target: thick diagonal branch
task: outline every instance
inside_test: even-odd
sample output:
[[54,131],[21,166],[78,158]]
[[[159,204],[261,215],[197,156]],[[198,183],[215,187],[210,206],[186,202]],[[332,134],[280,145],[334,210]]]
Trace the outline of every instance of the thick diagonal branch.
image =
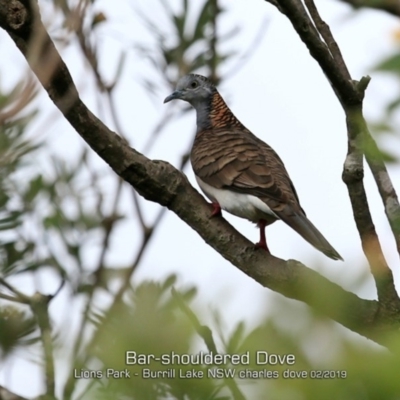
[[[209,219],[210,207],[203,198],[189,183],[186,177],[179,171],[166,162],[149,159],[132,148],[122,139],[108,128],[95,116],[89,110],[81,100],[67,68],[59,55],[39,18],[33,19],[30,9],[26,8],[27,18],[15,28],[8,23],[12,9],[8,0],[0,0],[0,26],[8,32],[51,97],[64,116],[95,152],[107,162],[114,171],[129,183],[145,198],[167,207],[197,232],[205,241],[225,258],[247,275],[263,285],[288,297],[305,302],[323,314],[337,321],[352,330],[383,344],[385,340],[380,336],[380,332],[400,328],[399,323],[393,319],[392,313],[376,301],[364,300],[345,290],[298,262],[280,260],[258,249],[222,218]],[[53,74],[45,77],[41,72],[50,59],[57,64]],[[36,45],[37,53],[35,57],[28,57],[34,36],[41,38],[41,46]]]

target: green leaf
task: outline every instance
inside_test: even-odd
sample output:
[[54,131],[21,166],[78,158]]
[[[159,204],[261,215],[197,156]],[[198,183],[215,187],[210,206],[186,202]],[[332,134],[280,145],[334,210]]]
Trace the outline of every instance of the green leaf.
[[24,195],[24,200],[28,203],[32,202],[34,199],[39,193],[40,191],[44,190],[43,179],[42,175],[38,175],[37,177],[32,180],[31,181],[27,190]]
[[387,105],[386,111],[389,117],[397,108],[399,108],[400,106],[400,97],[395,100],[391,102]]
[[381,121],[383,122],[373,123],[369,123],[369,126],[372,132],[380,134],[383,133],[392,132],[393,130],[393,129],[389,123],[385,122]]
[[388,58],[376,66],[375,67],[374,69],[378,71],[393,72],[400,73],[400,54],[395,54],[397,55]]
[[22,221],[21,216],[22,218],[22,213],[19,211],[11,211],[13,212],[9,212],[7,216],[3,218],[0,218],[0,231],[3,230],[7,230],[14,229],[19,226],[21,225]]
[[175,284],[177,280],[177,275],[175,274],[170,274],[163,283],[162,285],[162,289],[165,290],[169,288]]
[[244,322],[240,321],[237,325],[228,342],[227,347],[227,353],[232,354],[238,353],[238,349],[239,349],[244,337],[245,326]]
[[9,196],[4,192],[6,191],[1,191],[0,189],[0,209],[5,207],[9,200]]
[[24,344],[23,339],[27,340],[36,329],[36,323],[34,318],[13,306],[7,306],[0,308],[0,355],[7,356],[18,346]]
[[197,288],[195,287],[193,287],[186,290],[187,291],[182,291],[181,294],[184,300],[188,303],[194,299],[194,298],[197,294]]
[[93,16],[92,23],[92,28],[106,21],[107,19],[104,13],[100,12],[98,12]]
[[373,141],[369,140],[364,140],[362,144],[362,149],[364,153],[365,154],[374,159],[381,160],[390,163],[398,161],[397,157],[393,155],[394,154],[382,149],[381,149],[376,146]]
[[381,154],[382,160],[386,163],[396,163],[399,161],[398,157],[394,154],[388,151],[382,150],[381,149]]
[[211,22],[211,18],[216,18],[216,16],[212,16],[211,13],[211,1],[209,0],[204,3],[204,4],[199,14],[195,28],[193,34],[193,41],[197,41],[205,38],[205,29],[207,25]]

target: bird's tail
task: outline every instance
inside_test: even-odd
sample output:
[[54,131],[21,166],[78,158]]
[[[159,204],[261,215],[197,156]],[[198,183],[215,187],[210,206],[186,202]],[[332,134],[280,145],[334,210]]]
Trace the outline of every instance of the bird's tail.
[[339,253],[335,250],[325,238],[319,231],[304,214],[296,213],[285,218],[281,213],[280,218],[291,227],[298,233],[307,241],[317,249],[324,253],[328,257],[335,260],[343,260]]

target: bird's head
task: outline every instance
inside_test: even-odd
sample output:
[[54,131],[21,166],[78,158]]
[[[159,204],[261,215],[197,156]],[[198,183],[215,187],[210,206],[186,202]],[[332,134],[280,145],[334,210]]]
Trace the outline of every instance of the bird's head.
[[179,99],[189,102],[193,107],[197,108],[196,106],[202,103],[209,102],[216,90],[215,86],[205,77],[200,75],[194,74],[189,74],[179,79],[176,89],[172,94],[165,98],[164,103],[166,103],[172,100]]

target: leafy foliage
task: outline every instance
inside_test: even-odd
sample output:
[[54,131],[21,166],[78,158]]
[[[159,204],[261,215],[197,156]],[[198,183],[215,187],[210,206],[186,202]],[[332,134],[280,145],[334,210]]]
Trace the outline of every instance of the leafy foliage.
[[36,322],[34,318],[18,308],[11,306],[5,306],[0,309],[0,359],[5,357],[12,353],[12,351],[21,346],[26,346],[35,343],[38,339],[37,335],[33,336],[36,330]]
[[[388,102],[385,112],[381,119],[375,122],[370,124],[372,132],[379,136],[381,142],[384,142],[386,138],[390,138],[391,140],[398,141],[399,137],[398,122],[400,106],[400,97],[398,89],[394,98]],[[396,87],[399,88],[400,80],[400,53],[397,51],[375,65],[374,71],[382,73],[391,77],[396,82]],[[398,157],[394,155],[391,147],[386,146],[385,150],[382,152],[382,156],[385,161],[390,163],[398,161]]]
[[[217,317],[212,322],[206,305],[197,297],[196,287],[182,288],[176,276],[169,276],[163,281],[144,281],[131,286],[130,279],[148,242],[150,228],[142,221],[143,246],[130,266],[122,266],[108,262],[107,255],[111,251],[110,236],[117,222],[126,217],[119,206],[118,188],[113,199],[115,206],[110,213],[106,206],[111,185],[104,185],[103,172],[93,168],[87,149],[81,150],[75,160],[66,160],[59,156],[50,156],[46,143],[39,143],[29,138],[29,126],[36,113],[29,113],[22,117],[18,114],[0,124],[0,279],[0,294],[5,296],[0,304],[0,349],[2,358],[9,357],[25,346],[36,345],[39,338],[36,320],[25,305],[5,303],[7,297],[18,296],[5,286],[3,282],[18,282],[20,276],[36,277],[41,271],[51,269],[59,280],[66,280],[70,295],[69,307],[81,317],[80,329],[72,334],[67,327],[52,326],[51,336],[65,352],[52,354],[57,358],[62,357],[69,374],[65,384],[56,371],[56,378],[65,399],[231,399],[310,399],[314,398],[367,399],[396,399],[400,390],[398,378],[399,358],[376,346],[351,339],[334,323],[304,310],[297,310],[293,303],[285,303],[277,317],[262,318],[251,328],[241,321],[229,330],[222,326]],[[142,20],[154,36],[156,44],[152,49],[146,44],[137,44],[133,49],[147,59],[161,79],[166,79],[171,86],[180,75],[202,69],[207,70],[217,84],[219,79],[219,68],[231,55],[220,50],[221,37],[216,28],[223,11],[216,0],[205,0],[196,16],[191,16],[190,2],[182,0],[180,9],[175,11],[167,0],[159,0],[169,24],[171,36],[151,17],[142,14]],[[96,29],[108,22],[108,16],[93,7],[96,2],[92,1],[83,16],[68,1],[60,0],[53,3],[63,18],[54,18],[55,25],[62,21],[55,34],[62,43],[72,42],[75,32],[80,38],[83,52],[100,83],[97,46],[90,47]],[[243,356],[249,355],[248,362],[220,364],[164,364],[150,359],[147,365],[127,363],[126,351],[158,357],[166,354],[191,355],[214,353]],[[399,54],[379,64],[377,69],[400,77]],[[374,125],[375,132],[392,132],[397,128],[391,121]],[[0,114],[10,103],[11,93],[0,93]],[[396,98],[387,108],[389,117],[399,108],[400,98]],[[288,314],[292,315],[289,329],[282,328],[278,322]],[[331,301],[311,286],[307,295]],[[130,378],[106,374],[110,370],[129,372]],[[397,161],[388,151],[374,155],[393,162]],[[123,54],[118,63],[116,76],[120,77],[125,61]],[[143,80],[144,85],[152,91],[156,88],[152,80]],[[202,372],[203,378],[185,378],[190,374]],[[222,371],[218,378],[211,378],[210,371]],[[82,310],[73,306],[82,299],[85,305]],[[76,379],[86,371],[91,376],[87,379]],[[144,377],[144,368],[153,374],[152,378]],[[234,377],[224,377],[225,371],[233,371]],[[111,93],[114,85],[100,88]],[[288,362],[288,355],[296,357],[293,364]],[[394,345],[400,348],[399,339],[393,338]],[[46,159],[46,168],[39,160]],[[306,327],[298,328],[306,320]]]

